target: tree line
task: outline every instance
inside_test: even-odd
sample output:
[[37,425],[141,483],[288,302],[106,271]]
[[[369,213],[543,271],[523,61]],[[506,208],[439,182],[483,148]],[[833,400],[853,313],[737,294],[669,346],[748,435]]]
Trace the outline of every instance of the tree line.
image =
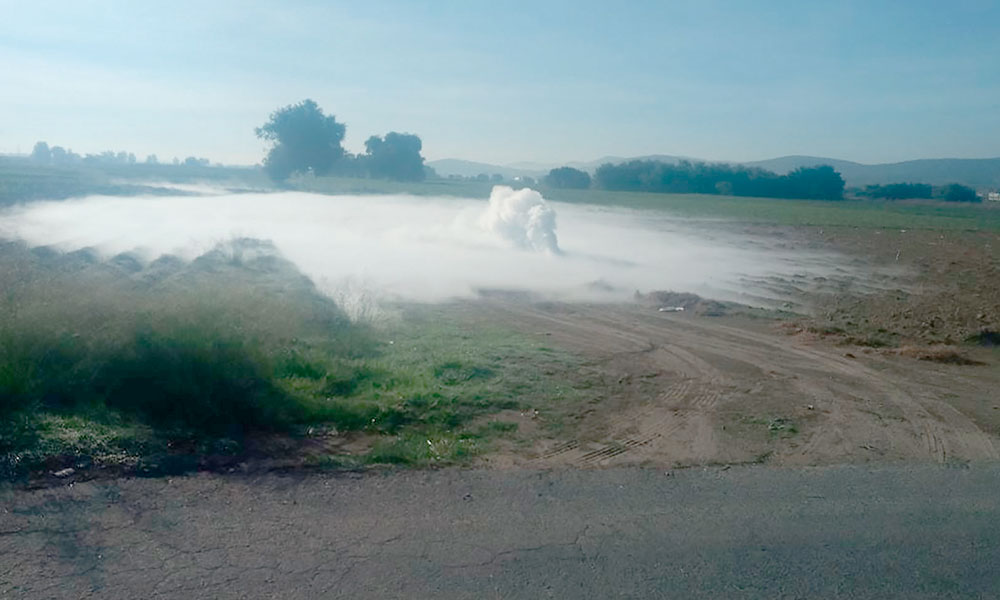
[[[434,171],[425,165],[420,137],[410,133],[389,132],[383,136],[373,135],[366,140],[364,153],[354,154],[347,152],[342,145],[347,126],[324,112],[311,98],[275,110],[264,125],[254,129],[256,135],[270,144],[262,168],[272,180],[282,182],[296,174],[333,175],[387,179],[401,181],[421,181]],[[593,176],[584,171],[567,166],[551,169],[542,182],[551,188],[668,193],[718,194],[722,195],[835,200],[844,199],[845,182],[841,174],[828,165],[798,168],[784,175],[758,168],[732,164],[683,161],[674,164],[650,160],[632,160],[617,164],[606,163],[597,168]],[[913,183],[894,183],[885,185],[870,185],[852,192],[862,197],[885,199],[931,198],[954,202],[976,202],[981,200],[974,189],[957,184],[941,186]],[[30,158],[40,163],[58,165],[86,164],[115,165],[137,164],[133,153],[108,151],[81,157],[72,151],[40,141],[34,147]],[[174,157],[173,165],[208,166],[209,160],[190,156],[182,161]],[[156,155],[148,155],[145,164],[159,164]],[[535,184],[531,178],[519,178],[523,184]],[[484,173],[474,179],[485,181],[491,179]],[[499,182],[504,178],[497,174],[491,180]]]
[[[105,151],[100,153],[81,155],[58,145],[51,146],[45,141],[38,141],[34,146],[30,156],[31,160],[40,164],[58,166],[89,165],[134,165],[138,163],[135,153],[123,151]],[[172,165],[199,166],[206,167],[210,165],[210,159],[190,156],[182,160],[176,157],[172,160]],[[161,164],[155,154],[150,154],[144,159],[144,164],[151,165]]]
[[629,191],[669,193],[721,194],[725,195],[836,200],[843,198],[845,183],[841,175],[830,166],[802,167],[782,176],[762,169],[736,165],[681,161],[676,164],[645,160],[633,160],[618,164],[607,163],[599,166],[592,178],[586,173],[569,167],[554,168],[545,179],[546,184],[553,187],[583,189],[591,187],[612,191]]
[[[334,115],[326,115],[315,101],[307,99],[299,103],[283,107],[273,112],[265,124],[255,129],[256,135],[271,144],[263,163],[264,170],[271,179],[281,183],[296,174],[335,175],[378,178],[402,181],[420,181],[426,178],[427,167],[421,154],[422,142],[419,136],[407,133],[389,132],[383,136],[373,135],[366,140],[364,154],[347,153],[342,144],[346,131],[346,125],[337,121]],[[61,166],[76,165],[135,165],[138,161],[134,153],[109,151],[82,156],[60,146],[49,146],[47,142],[41,141],[35,145],[30,158],[41,164]],[[173,159],[173,165],[198,166],[209,166],[209,160],[192,156],[183,160]],[[145,158],[145,164],[160,164],[155,154]]]
[[346,131],[346,125],[337,121],[334,115],[328,115],[310,98],[299,103],[283,107],[273,112],[267,123],[255,129],[257,136],[271,144],[263,163],[264,170],[273,180],[281,182],[296,174],[335,175],[378,178],[402,181],[420,181],[426,178],[421,139],[416,135],[406,133],[390,132],[383,136],[373,135],[366,140],[364,154],[352,154],[346,151],[342,144]]
[[[599,189],[613,191],[630,191],[664,193],[719,194],[737,196],[839,200],[844,198],[845,183],[841,175],[830,166],[800,167],[783,176],[763,169],[737,165],[682,161],[676,164],[645,160],[634,160],[616,164],[607,163],[600,166],[592,177],[586,172],[570,167],[553,168],[543,180],[547,187],[565,189]],[[982,201],[974,189],[957,183],[943,186],[915,183],[894,183],[882,185],[869,185],[861,190],[851,190],[852,195],[876,199],[933,199],[951,202],[977,202]]]
[[912,183],[894,183],[882,185],[869,185],[859,192],[860,196],[876,199],[896,200],[913,199],[936,199],[949,202],[982,202],[975,189],[956,183],[940,186],[933,186],[928,184]]

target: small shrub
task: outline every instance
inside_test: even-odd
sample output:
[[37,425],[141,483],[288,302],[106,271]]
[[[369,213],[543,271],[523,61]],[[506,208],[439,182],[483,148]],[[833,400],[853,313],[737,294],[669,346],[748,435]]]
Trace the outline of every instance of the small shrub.
[[109,356],[98,372],[94,382],[95,389],[109,406],[128,412],[135,412],[151,422],[163,426],[180,427],[209,432],[219,432],[232,425],[271,429],[287,426],[301,417],[302,411],[297,402],[274,384],[274,370],[268,357],[255,347],[252,340],[178,327],[161,331],[151,330],[138,332],[131,343]]
[[363,383],[375,380],[378,375],[377,371],[365,366],[354,366],[350,364],[337,364],[326,373],[324,392],[333,396],[345,397],[353,395]]
[[324,378],[327,374],[326,367],[319,362],[311,360],[300,352],[292,350],[286,353],[279,361],[275,369],[275,376],[279,378],[299,377],[312,380],[319,380]]
[[979,345],[991,347],[1000,346],[1000,332],[985,329],[977,334],[969,337],[967,341]]
[[466,365],[458,361],[451,361],[440,364],[434,369],[434,376],[446,385],[453,385],[478,379],[487,379],[493,377],[494,371],[488,368],[472,365]]
[[372,403],[352,401],[332,398],[324,400],[307,402],[304,421],[333,423],[337,429],[357,431],[369,428],[378,423],[383,409],[377,405]]
[[477,441],[471,437],[436,434],[422,435],[418,433],[409,434],[381,440],[375,444],[367,457],[368,463],[381,464],[413,465],[446,464],[474,455],[481,450]]

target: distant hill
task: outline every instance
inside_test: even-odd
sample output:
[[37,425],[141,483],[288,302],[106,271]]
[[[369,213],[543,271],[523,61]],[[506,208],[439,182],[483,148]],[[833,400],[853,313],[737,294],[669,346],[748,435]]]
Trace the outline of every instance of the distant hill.
[[860,163],[843,160],[822,157],[791,155],[766,160],[738,163],[751,167],[757,167],[780,174],[785,174],[799,167],[810,167],[820,165],[829,165],[842,174],[846,171],[851,171],[857,168],[867,166]]
[[498,173],[507,178],[518,176],[529,176],[537,178],[546,175],[551,169],[563,166],[567,166],[592,173],[601,165],[607,163],[617,164],[631,160],[650,160],[671,163],[676,163],[682,160],[700,161],[701,159],[668,155],[646,155],[633,157],[606,156],[590,161],[573,161],[562,163],[548,163],[525,161],[499,165],[451,158],[427,161],[427,166],[432,167],[439,175],[446,176],[450,175],[473,176],[483,173],[490,175]]
[[[976,159],[922,159],[896,163],[866,164],[832,158],[796,155],[743,163],[747,166],[762,168],[782,175],[796,168],[820,165],[830,165],[842,174],[848,186],[859,187],[871,184],[884,184],[898,182],[925,183],[935,185],[959,183],[979,188],[1000,188],[1000,158]],[[483,173],[490,174],[499,173],[506,178],[518,176],[529,176],[537,178],[546,174],[550,168],[564,165],[593,173],[596,168],[605,163],[617,164],[631,160],[653,160],[675,164],[681,160],[701,161],[696,158],[668,155],[647,155],[632,157],[607,156],[591,161],[571,161],[562,165],[528,162],[513,163],[503,166],[456,159],[445,159],[427,162],[441,175],[473,176]]]
[[450,175],[456,175],[464,177],[473,177],[484,173],[488,175],[500,174],[507,179],[519,176],[539,177],[547,173],[548,169],[526,169],[450,158],[430,161],[426,161],[426,165],[432,168],[440,175],[446,177]]
[[566,165],[575,168],[593,173],[597,168],[606,163],[617,164],[624,162],[635,160],[656,161],[671,164],[675,164],[683,160],[693,161],[697,162],[703,160],[690,157],[656,154],[658,155],[648,155],[629,157],[606,156],[592,161],[577,161],[566,163]]
[[538,162],[528,161],[520,161],[522,162],[509,163],[502,166],[511,169],[523,170],[530,172],[547,172],[552,169],[563,165],[552,163]]
[[868,165],[854,162],[820,157],[798,156],[787,156],[768,160],[742,163],[748,166],[754,166],[783,174],[801,166],[830,165],[840,172],[849,186],[859,186],[900,182],[925,183],[935,185],[958,183],[981,188],[1000,188],[1000,158],[978,159],[924,159],[901,162]]

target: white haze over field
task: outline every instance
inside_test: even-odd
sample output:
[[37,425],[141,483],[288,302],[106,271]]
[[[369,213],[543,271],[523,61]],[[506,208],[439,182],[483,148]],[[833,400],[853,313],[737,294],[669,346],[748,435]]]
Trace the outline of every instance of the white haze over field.
[[190,260],[224,242],[238,237],[269,240],[326,293],[343,302],[358,295],[429,301],[471,296],[484,289],[522,290],[561,300],[613,300],[629,298],[635,291],[670,290],[693,292],[720,299],[742,300],[751,283],[774,274],[827,275],[835,266],[828,257],[783,251],[758,241],[698,227],[660,212],[546,202],[537,192],[496,186],[489,200],[399,195],[330,196],[296,192],[225,194],[198,196],[87,197],[60,201],[38,201],[0,211],[0,237],[23,240],[33,246],[51,246],[68,251],[91,247],[107,257],[127,251],[148,262],[167,253]]

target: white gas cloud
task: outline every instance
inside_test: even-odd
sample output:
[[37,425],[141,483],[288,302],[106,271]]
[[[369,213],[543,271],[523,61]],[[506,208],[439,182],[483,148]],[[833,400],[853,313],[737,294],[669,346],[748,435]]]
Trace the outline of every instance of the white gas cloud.
[[517,190],[507,186],[494,186],[489,199],[489,208],[480,220],[484,228],[511,242],[519,247],[558,254],[559,248],[556,233],[556,213],[547,204],[540,193],[529,188]]
[[234,237],[267,240],[331,296],[349,304],[361,296],[429,301],[472,296],[484,289],[527,290],[555,300],[611,300],[628,298],[636,291],[670,289],[735,300],[748,298],[754,283],[775,274],[830,275],[840,262],[817,254],[786,250],[730,232],[724,234],[657,212],[546,202],[537,191],[497,186],[487,202],[482,199],[397,195],[329,196],[296,192],[124,197],[95,196],[61,201],[34,202],[0,211],[0,237],[67,250],[91,248],[108,257],[125,251],[147,261],[169,254],[189,260]]

